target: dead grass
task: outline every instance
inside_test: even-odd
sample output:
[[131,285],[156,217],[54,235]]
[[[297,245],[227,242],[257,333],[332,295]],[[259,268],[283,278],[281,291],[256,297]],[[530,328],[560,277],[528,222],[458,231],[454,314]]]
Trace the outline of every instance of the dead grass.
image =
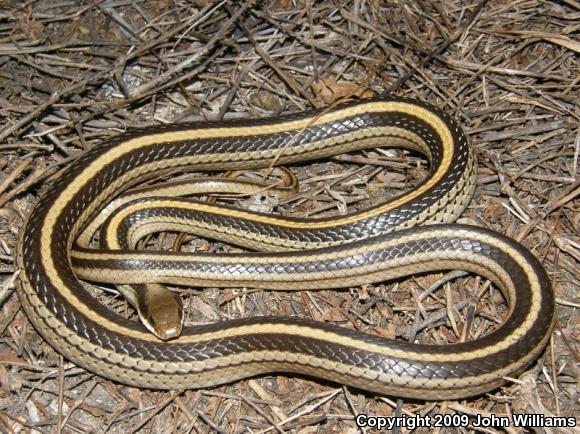
[[[357,432],[354,415],[508,414],[525,412],[567,416],[578,415],[578,334],[580,231],[578,156],[580,151],[580,68],[578,64],[580,5],[576,0],[548,1],[544,0],[449,2],[355,0],[341,1],[272,0],[254,3],[199,0],[54,2],[8,0],[0,4],[0,324],[0,432],[202,432]],[[291,376],[266,376],[206,390],[165,393],[130,388],[99,378],[63,360],[34,331],[21,308],[14,286],[17,275],[13,260],[20,228],[50,177],[85,150],[127,128],[198,119],[261,117],[325,106],[342,97],[391,94],[416,97],[436,104],[460,120],[479,152],[478,192],[461,221],[495,229],[522,242],[542,261],[552,279],[557,298],[557,325],[546,353],[523,376],[491,394],[459,402],[417,402],[380,397],[325,382]],[[507,309],[499,292],[475,276],[455,272],[345,290],[295,293],[227,290],[188,291],[185,296],[189,323],[267,314],[305,316],[388,337],[438,343],[472,339],[493,329]],[[373,205],[409,189],[424,175],[425,161],[400,151],[370,150],[295,168],[302,183],[300,193],[289,199],[256,196],[235,202],[239,206],[296,216],[334,215]],[[210,251],[232,248],[182,236],[183,248]],[[100,298],[120,314],[132,315],[124,300],[101,293]],[[148,241],[157,248],[171,246],[175,238],[168,235]],[[438,430],[442,432],[473,432],[471,427]],[[503,432],[492,427],[478,432]],[[506,432],[524,432],[514,426]]]

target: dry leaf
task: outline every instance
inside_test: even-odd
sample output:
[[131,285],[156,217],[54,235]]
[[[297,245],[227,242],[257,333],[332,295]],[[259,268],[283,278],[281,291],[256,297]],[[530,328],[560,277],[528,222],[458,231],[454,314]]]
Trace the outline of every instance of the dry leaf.
[[0,351],[0,361],[4,362],[8,362],[23,363],[25,362],[19,355],[10,349],[6,348]]
[[346,316],[338,309],[336,308],[332,308],[320,316],[321,317],[316,320],[321,320],[325,322],[343,322],[349,318],[344,317]]
[[327,104],[329,104],[343,98],[354,97],[367,98],[372,96],[372,92],[356,84],[346,83],[340,83],[328,78],[323,78],[311,85],[316,96],[320,98]]

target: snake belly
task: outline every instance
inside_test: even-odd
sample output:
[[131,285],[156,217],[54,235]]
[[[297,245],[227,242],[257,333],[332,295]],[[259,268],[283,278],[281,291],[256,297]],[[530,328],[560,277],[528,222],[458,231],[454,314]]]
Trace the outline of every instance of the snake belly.
[[[539,355],[549,338],[554,316],[554,295],[544,269],[531,253],[513,240],[486,229],[451,224],[468,204],[475,186],[475,155],[458,124],[430,104],[399,98],[353,101],[330,109],[274,118],[174,125],[132,131],[97,146],[76,161],[46,190],[33,210],[22,233],[17,254],[19,295],[26,313],[40,334],[61,354],[86,369],[113,380],[139,387],[162,389],[203,388],[265,373],[282,372],[305,374],[383,394],[423,399],[444,399],[466,397],[492,390],[505,382],[504,377],[517,375]],[[95,301],[80,283],[79,278],[120,284],[153,283],[259,287],[273,289],[314,289],[342,287],[380,281],[421,272],[458,268],[474,272],[492,280],[502,291],[510,306],[507,320],[495,332],[474,341],[450,345],[424,345],[391,340],[300,318],[257,317],[184,328],[180,337],[164,343],[135,322],[120,317]],[[416,189],[392,201],[345,216],[312,220],[287,218],[174,199],[134,202],[114,215],[107,228],[117,234],[112,250],[73,249],[76,238],[105,205],[128,189],[170,171],[254,169],[322,158],[375,146],[400,146],[422,152],[430,162],[429,175]],[[257,249],[264,253],[210,256],[127,250],[142,236],[158,230],[159,217],[172,230],[184,230]],[[157,220],[146,223],[153,206]],[[144,224],[129,224],[139,213]]]

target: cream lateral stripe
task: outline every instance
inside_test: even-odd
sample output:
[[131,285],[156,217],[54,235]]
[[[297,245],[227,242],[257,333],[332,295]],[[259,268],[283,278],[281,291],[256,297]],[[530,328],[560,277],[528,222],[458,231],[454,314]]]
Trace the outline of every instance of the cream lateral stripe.
[[[443,121],[424,108],[412,104],[401,102],[374,102],[350,108],[324,114],[313,120],[306,119],[277,124],[257,126],[237,127],[225,127],[202,129],[195,130],[195,139],[205,139],[229,136],[239,136],[243,137],[265,135],[295,130],[300,130],[309,126],[316,126],[369,112],[399,112],[413,116],[417,116],[423,121],[429,124],[441,138],[444,149],[449,149],[453,142],[451,133]],[[77,176],[78,184],[69,185],[67,189],[61,193],[55,204],[55,209],[63,209],[78,190],[82,189],[92,178],[91,174],[97,173],[104,167],[136,148],[140,148],[158,143],[171,143],[193,139],[190,130],[147,135],[129,139],[108,151],[93,162]],[[448,159],[452,158],[448,154]]]
[[[291,353],[287,353],[280,351],[256,351],[254,352],[246,353],[227,356],[223,356],[212,368],[226,367],[250,361],[261,360],[278,360],[282,357],[287,357],[295,360],[295,363],[301,363],[316,367],[325,367],[326,369],[344,373],[349,372],[354,375],[372,380],[382,377],[386,382],[401,386],[409,385],[416,388],[424,387],[426,383],[432,382],[436,384],[450,380],[448,379],[428,378],[422,377],[418,379],[414,377],[402,374],[387,374],[367,368],[358,368],[356,366],[311,356],[301,355],[297,356]],[[486,383],[497,379],[498,374],[513,372],[513,366],[521,366],[523,361],[519,360],[510,364],[505,368],[486,374],[475,376],[468,376],[452,378],[460,384],[467,385],[471,385],[479,383]],[[197,370],[201,373],[208,368],[204,366],[204,361],[193,362],[200,367],[192,370]],[[444,356],[440,361],[445,361]]]
[[298,188],[298,181],[290,171],[284,175],[286,180],[284,184],[273,183],[267,184],[262,182],[220,177],[186,179],[146,187],[131,191],[115,199],[105,206],[101,211],[81,232],[77,239],[77,245],[83,248],[88,248],[94,234],[113,212],[125,204],[134,200],[148,198],[156,196],[177,197],[195,195],[203,195],[219,193],[237,195],[245,195],[263,191],[272,192],[281,196],[286,197],[296,193]]
[[[390,133],[401,134],[401,136],[394,136],[392,142],[388,140],[387,136],[381,137],[381,142],[388,146],[397,144],[406,136],[410,143],[414,143],[428,155],[428,148],[421,138],[415,134],[400,128],[386,127],[384,128],[370,128],[365,131],[374,131],[374,134],[382,135]],[[427,185],[423,185],[416,191],[409,192],[414,196],[406,196],[388,203],[377,209],[371,209],[366,215],[358,215],[353,219],[358,219],[372,217],[375,212],[385,212],[393,207],[399,206],[407,200],[411,200],[419,194],[421,194],[430,187],[432,183],[427,179]],[[207,159],[213,156],[205,154],[198,157],[183,157],[176,159],[165,160],[165,164],[170,167],[183,166],[191,166],[199,164],[208,165]],[[325,140],[321,140],[315,143],[301,146],[297,146],[292,149],[292,155],[329,147],[336,143],[336,139],[329,139]],[[130,171],[119,178],[104,190],[95,201],[99,203],[103,200],[99,198],[110,196],[110,192],[118,189],[136,176]],[[271,151],[267,153],[254,152],[256,155],[254,159],[259,157],[267,165],[270,161],[276,157],[276,151]],[[146,173],[154,170],[158,163],[155,162],[142,165],[139,170]],[[85,220],[86,216],[91,214],[95,209],[91,207],[79,217],[79,224]],[[343,135],[341,138],[347,140],[355,139],[360,133],[355,132]],[[222,154],[218,154],[213,157],[217,160],[208,164],[216,164],[228,156]],[[440,173],[436,173],[429,179],[433,179],[444,174],[443,168]],[[348,223],[348,215],[338,221],[343,224]],[[81,242],[81,245],[86,245],[86,239]],[[450,154],[448,159],[450,164],[452,156]],[[81,236],[86,237],[83,231]],[[286,151],[285,157],[289,151]]]
[[[159,258],[163,260],[179,262],[190,262],[190,260],[208,263],[253,263],[257,259],[245,254],[210,255],[191,253],[182,253],[164,252]],[[137,251],[133,252],[121,251],[117,252],[94,250],[75,250],[71,253],[71,257],[88,261],[95,260],[154,260],[158,252]],[[417,242],[433,238],[431,234],[418,232],[406,234],[404,241],[395,236],[391,239],[385,240],[374,244],[373,250],[392,248],[406,242]],[[500,250],[507,252],[509,256],[516,260],[519,266],[529,271],[526,266],[527,262],[514,250],[507,244],[499,242],[494,239],[482,237],[480,240]],[[277,255],[265,255],[259,257],[259,261],[264,264],[291,264],[297,261],[296,257],[289,252]],[[300,252],[299,262],[308,262],[325,259],[324,253],[328,251],[329,259],[337,257],[337,253],[326,248],[321,250],[314,250],[308,253]],[[352,256],[361,254],[369,251],[368,245],[360,243],[360,245],[351,247],[347,245],[341,246],[340,256]],[[462,234],[460,230],[439,230],[440,237],[452,238]],[[470,240],[474,235],[470,234]]]
[[[315,219],[307,222],[292,220],[274,216],[267,216],[261,215],[256,218],[256,214],[239,209],[226,209],[202,203],[193,203],[189,205],[181,204],[177,207],[219,215],[256,220],[268,224],[286,228],[299,228],[304,229],[325,228],[329,228],[351,223],[375,216],[389,211],[417,197],[434,186],[448,170],[453,154],[453,150],[448,147],[444,147],[444,155],[443,160],[437,170],[420,188],[416,189],[401,197],[365,212],[351,216],[337,217],[336,219],[328,221],[319,221]],[[130,205],[115,213],[108,226],[109,234],[106,236],[110,239],[116,238],[111,234],[126,216],[133,212],[148,208],[147,203]],[[171,206],[176,203],[169,200],[163,205],[158,201],[159,206]],[[111,249],[118,249],[121,247],[117,244],[111,244]]]
[[[380,378],[385,382],[394,385],[420,388],[431,382],[430,386],[441,384],[446,381],[453,380],[462,385],[471,385],[497,381],[497,377],[505,373],[512,372],[514,368],[522,365],[521,359],[510,364],[505,368],[484,375],[446,378],[428,378],[424,377],[418,378],[402,374],[385,373],[367,368],[359,368],[353,365],[332,361],[314,356],[298,355],[281,351],[254,351],[246,353],[224,356],[208,367],[205,361],[192,362],[188,370],[202,376],[205,371],[228,367],[255,361],[283,361],[302,364],[316,368],[323,367],[328,371],[333,371],[339,373],[349,373],[353,376],[364,378],[372,381]],[[176,374],[179,370],[179,363],[175,363]],[[155,372],[154,368],[148,368]]]
[[[208,333],[204,335],[209,340],[218,339],[224,337],[224,332],[227,332],[226,337],[238,336],[252,334],[286,334],[316,339],[325,340],[331,343],[337,343],[350,346],[344,342],[355,341],[351,339],[325,331],[321,331],[321,337],[312,331],[314,330],[308,327],[292,326],[276,324],[260,324],[262,325],[241,326],[210,334]],[[383,354],[392,358],[412,359],[420,355],[423,363],[436,362],[448,362],[465,361],[482,357],[489,353],[485,351],[462,353],[454,353],[451,346],[448,354],[442,354],[438,355],[430,354],[427,360],[424,359],[425,354],[408,351],[398,351],[394,349]],[[240,361],[240,358],[245,358],[248,353],[240,355],[222,357],[219,364],[223,366],[229,363],[235,363]],[[200,365],[199,371],[202,371],[203,361],[196,362],[188,362],[189,365]],[[361,341],[356,341],[356,348],[368,351],[374,351],[366,348],[360,348]],[[141,363],[157,363],[153,360],[149,361],[140,359],[132,359],[137,360]],[[88,346],[94,346],[93,344],[76,336]],[[237,358],[230,362],[225,361],[228,357]],[[130,357],[124,356],[128,363]],[[195,371],[195,367],[187,371]],[[366,345],[367,347],[372,348],[372,345]],[[521,364],[520,360],[515,364]],[[316,329],[313,331],[317,332],[320,330]],[[204,369],[208,369],[206,365]],[[108,352],[108,350],[102,350]]]
[[[339,275],[328,278],[322,278],[322,273],[314,275],[303,273],[290,273],[297,278],[288,277],[272,278],[257,278],[251,275],[241,276],[236,280],[220,278],[212,273],[174,272],[164,273],[160,276],[148,274],[144,274],[141,270],[121,270],[123,278],[119,277],[119,272],[113,269],[104,277],[100,276],[98,271],[75,263],[75,270],[79,276],[88,280],[94,280],[116,284],[131,283],[160,283],[199,287],[210,286],[238,287],[250,287],[268,290],[279,290],[286,291],[332,289],[356,286],[360,286],[364,280],[371,281],[385,281],[416,274],[418,260],[414,257],[409,259],[399,258],[383,261],[384,266],[364,266],[353,268],[360,274],[356,275],[349,275],[343,270]],[[498,282],[502,292],[508,300],[517,301],[515,286],[510,277],[497,262],[486,260],[482,262],[480,257],[467,256],[449,254],[437,261],[424,262],[422,257],[418,258],[425,266],[423,271],[440,271],[441,268],[434,264],[440,263],[446,269],[465,269]],[[512,314],[514,309],[511,305],[508,316]],[[489,272],[493,267],[495,274]],[[488,268],[481,266],[484,262]]]
[[[515,376],[536,357],[548,341],[554,322],[554,295],[547,274],[539,262],[518,243],[487,229],[450,224],[459,216],[474,193],[476,165],[475,155],[460,127],[434,107],[401,99],[378,99],[330,110],[261,121],[188,125],[132,131],[80,158],[43,193],[21,232],[16,257],[20,273],[18,284],[22,306],[36,328],[63,356],[97,374],[138,387],[173,389],[209,387],[258,374],[288,371],[315,376],[372,391],[420,399],[456,399],[487,392]],[[238,286],[298,290],[361,285],[426,272],[462,269],[491,280],[506,298],[510,310],[505,323],[489,336],[445,347],[395,341],[306,320],[273,317],[251,318],[185,328],[181,336],[166,343],[149,333],[146,328],[92,303],[78,278],[124,285],[155,282],[160,295],[174,297],[160,283],[196,285],[230,287]],[[136,204],[115,205],[111,219],[102,225],[100,242],[108,231],[122,251],[76,249],[72,246],[98,213],[134,186],[189,170],[246,170],[267,167],[272,161],[283,165],[396,143],[409,149],[423,151],[432,165],[427,178],[413,191],[389,203],[339,218],[306,221],[196,204],[192,212],[176,199],[145,200],[147,211],[127,214]],[[189,257],[161,252],[129,252],[133,242],[153,230],[164,231],[173,228],[185,229],[195,234],[266,251],[251,256]],[[143,304],[143,323],[163,325],[167,314],[174,332],[181,317],[174,307],[162,308],[154,312]],[[297,133],[305,135],[285,147],[283,140]],[[299,252],[265,253],[296,248]],[[188,214],[197,221],[188,227]],[[426,227],[402,231],[423,223]],[[202,261],[188,266],[192,258]]]
[[[66,208],[76,191],[80,190],[91,178],[90,174],[95,173],[121,156],[133,150],[132,146],[156,143],[163,139],[154,134],[155,140],[149,136],[145,136],[123,142],[94,161],[77,176],[82,182],[71,184],[60,194],[51,208],[56,211],[48,215],[43,223],[42,250],[42,264],[54,285],[64,298],[70,300],[84,315],[89,316],[84,304],[62,281],[56,270],[50,251],[53,227],[61,212]],[[423,120],[430,123],[431,127],[440,135],[443,145],[444,154],[440,165],[437,171],[430,180],[418,189],[411,192],[406,196],[385,205],[389,209],[410,200],[433,186],[441,175],[447,171],[452,157],[453,143],[451,133],[444,123],[425,109],[420,108],[427,116]],[[382,110],[377,107],[375,111],[391,111],[396,111],[415,116],[419,107],[406,103],[373,103],[372,107],[386,105]],[[147,335],[118,325],[120,334],[142,338]],[[293,128],[301,128],[310,124],[306,121],[296,121],[291,123]],[[244,136],[257,135],[248,131],[258,128],[262,131],[265,127],[248,127],[241,129],[245,131]],[[400,104],[412,110],[405,111],[401,106],[395,110],[392,104]],[[340,119],[345,116],[336,116],[332,119],[318,122],[318,124]],[[175,141],[184,140],[184,135],[179,133],[178,138],[170,136]],[[98,323],[104,320],[99,314],[96,318],[90,317]],[[239,128],[228,129],[228,134],[235,134]],[[206,132],[204,136],[213,137],[209,132],[215,130],[198,130]],[[223,128],[219,128],[220,133],[212,133],[217,137],[223,134]],[[281,126],[277,124],[276,132],[285,131]],[[348,117],[355,116],[351,110],[347,110]],[[376,212],[384,212],[383,207],[378,207]],[[369,215],[375,215],[374,209]],[[332,114],[338,114],[344,111],[340,111]],[[296,122],[303,124],[296,126]],[[145,139],[141,143],[139,139]],[[271,129],[266,131],[272,133]],[[170,135],[175,133],[165,133]]]
[[[284,325],[275,331],[269,326],[262,329],[258,326],[252,326],[251,333],[277,333],[296,334],[301,336],[325,340],[331,342],[336,342],[351,347],[356,346],[360,347],[364,345],[363,349],[385,355],[393,355],[401,358],[420,355],[417,353],[405,351],[400,353],[390,348],[386,352],[383,347],[375,345],[365,344],[353,339],[323,331],[293,326]],[[251,332],[249,328],[239,327],[241,328],[232,329],[189,337],[183,336],[173,342],[180,344],[191,343],[222,338],[226,336],[241,335]],[[522,335],[530,324],[536,321],[540,303],[539,284],[535,279],[529,283],[532,289],[530,314],[519,329],[515,330],[514,335]],[[516,251],[507,244],[499,243],[494,239],[485,237],[481,240],[507,253],[528,275],[534,275],[530,271],[526,260]],[[483,352],[500,351],[512,344],[510,338],[497,343],[494,347],[487,347],[477,352],[475,357],[482,356]],[[464,353],[458,353],[460,357],[454,357],[451,352],[443,356],[450,361],[459,361],[464,357]],[[430,238],[411,234],[408,239],[418,240]],[[446,236],[453,235],[453,231],[448,231]],[[487,266],[490,271],[495,274],[492,267]],[[175,255],[177,261],[179,256]],[[514,303],[515,299],[509,302]]]
[[[178,253],[166,252],[158,257],[167,261],[185,262],[190,262],[190,260],[208,263],[251,263],[257,260],[245,254],[210,255],[191,253]],[[94,250],[76,250],[71,253],[71,257],[84,260],[150,260],[156,258],[157,252],[136,251],[132,252],[121,251],[117,252]],[[265,255],[259,259],[262,264],[291,264],[297,261],[296,257],[292,255],[285,256],[283,251],[281,254],[275,256],[271,255]],[[341,247],[341,256],[351,255],[352,256],[368,252],[368,245],[351,246],[346,245]],[[302,262],[320,261],[326,258],[323,251],[317,249],[309,253],[301,252],[299,260]],[[375,249],[386,249],[394,247],[402,243],[400,239],[395,238],[380,242],[375,244]],[[432,238],[432,235],[420,233],[412,233],[407,236],[405,241],[419,241]],[[441,230],[441,237],[457,237],[457,231],[447,231]],[[336,257],[336,253],[329,251],[328,258]]]
[[[484,384],[490,381],[498,381],[498,372],[500,379],[504,372],[513,372],[515,367],[516,369],[526,364],[531,358],[536,357],[537,353],[544,345],[549,336],[548,334],[529,354],[528,357],[515,361],[504,367],[491,372],[485,375],[460,377],[456,378],[452,386],[455,390],[459,384],[462,387],[472,386],[475,384]],[[209,367],[201,361],[191,363],[175,362],[171,363],[173,370],[176,374],[180,371],[187,371],[190,375],[203,376],[205,370],[210,370],[209,375],[216,368],[244,362],[247,362],[250,358],[247,353],[223,357],[216,361],[215,366]],[[119,364],[124,361],[124,365],[128,367],[133,366],[145,371],[151,369],[150,365],[158,362],[132,358],[129,356],[123,356],[123,359],[118,359]],[[118,358],[117,354],[111,351],[96,346],[90,342],[82,339],[88,351],[100,356],[103,360],[111,356]],[[384,379],[388,382],[402,377],[399,375],[391,375],[382,373],[378,373],[375,377]],[[350,372],[349,365],[341,364],[337,367],[336,372]],[[319,358],[320,362],[319,366],[323,366],[327,363],[338,365],[338,363]],[[450,379],[440,379],[435,386],[446,384],[446,386],[451,387],[448,383]],[[306,359],[312,359],[312,356],[298,355],[302,363],[307,363]],[[253,356],[253,360],[261,360],[264,358],[259,352],[255,352]],[[426,387],[426,383],[437,380],[428,379],[424,379],[418,387]],[[285,354],[280,350],[279,355]],[[33,292],[32,297],[37,299]],[[448,361],[444,357],[442,361]],[[77,335],[76,339],[81,339]],[[292,357],[297,357],[293,353]],[[266,353],[275,353],[271,351]]]
[[[317,329],[291,325],[269,324],[259,325],[241,326],[212,333],[208,333],[198,336],[199,339],[183,342],[182,337],[174,343],[187,343],[202,342],[219,338],[252,334],[286,334],[328,341],[332,343],[337,343],[348,346],[354,342],[356,348],[362,349],[368,351],[373,351],[373,348],[379,348],[382,354],[391,357],[407,359],[419,356],[424,357],[424,353],[417,353],[410,351],[399,351],[392,349],[386,352],[384,347],[373,345],[364,345],[365,348],[361,348],[361,342],[339,335]],[[465,353],[454,353],[451,346],[449,353],[438,355],[431,354],[429,360],[434,362],[441,361],[450,362],[466,360]],[[470,359],[478,358],[486,355],[489,351],[480,351],[467,353]],[[86,345],[92,346],[93,344],[77,336],[76,338],[86,342]],[[202,362],[192,362],[195,363],[204,363]]]
[[[137,146],[141,147],[157,143],[164,143],[191,140],[191,131],[154,134],[130,139],[111,149],[95,160],[75,178],[79,181],[70,185],[57,197],[52,208],[54,212],[47,215],[43,223],[41,250],[42,263],[52,283],[65,299],[70,301],[84,315],[97,323],[102,323],[107,320],[93,311],[89,311],[84,304],[64,283],[59,276],[51,254],[50,255],[53,229],[56,221],[62,212],[68,205],[75,193],[81,189],[92,179],[91,174],[96,173],[117,159],[131,151]],[[448,155],[453,142],[451,133],[442,120],[436,117],[426,109],[412,104],[399,102],[378,102],[357,106],[355,111],[351,108],[330,113],[320,116],[314,123],[309,119],[280,124],[275,124],[274,129],[269,126],[223,128],[196,130],[197,138],[208,138],[224,136],[224,129],[230,135],[250,136],[269,134],[291,130],[298,130],[313,125],[319,125],[370,111],[383,112],[399,112],[414,116],[420,116],[422,120],[429,124],[441,138],[445,154],[440,167],[440,171],[445,171],[449,165],[452,155]],[[149,334],[111,323],[109,327],[119,334],[147,340],[152,340]],[[203,134],[197,134],[200,130]],[[436,173],[433,178],[437,177]]]

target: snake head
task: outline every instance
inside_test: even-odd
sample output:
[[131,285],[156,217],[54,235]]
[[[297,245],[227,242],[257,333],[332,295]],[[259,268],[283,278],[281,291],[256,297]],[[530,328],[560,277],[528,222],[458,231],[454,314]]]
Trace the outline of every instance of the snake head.
[[181,299],[177,294],[160,284],[145,284],[143,285],[137,285],[137,310],[141,321],[149,331],[162,340],[168,340],[176,338],[180,336],[182,330],[183,318],[183,307]]

